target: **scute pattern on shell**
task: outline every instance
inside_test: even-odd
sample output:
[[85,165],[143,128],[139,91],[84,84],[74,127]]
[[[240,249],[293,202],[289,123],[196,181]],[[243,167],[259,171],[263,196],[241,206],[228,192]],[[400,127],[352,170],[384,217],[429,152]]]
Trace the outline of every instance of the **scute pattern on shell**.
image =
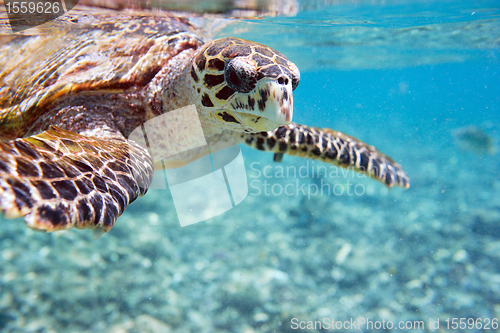
[[70,16],[63,16],[50,32],[39,36],[19,35],[2,36],[0,48],[0,80],[2,84],[0,90],[0,122],[3,126],[0,130],[0,138],[5,140],[25,135],[27,123],[38,117],[55,101],[67,95],[81,91],[117,92],[143,87],[162,68],[167,66],[170,59],[183,50],[190,48],[195,49],[204,43],[196,30],[187,19],[166,13],[152,17],[153,14],[135,15],[112,12],[113,14],[72,11]]

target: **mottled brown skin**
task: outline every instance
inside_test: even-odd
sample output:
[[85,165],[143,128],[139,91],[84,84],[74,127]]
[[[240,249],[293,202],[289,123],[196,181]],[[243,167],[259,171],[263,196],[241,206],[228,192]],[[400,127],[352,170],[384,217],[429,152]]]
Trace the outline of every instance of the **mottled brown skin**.
[[[152,179],[154,163],[146,147],[127,139],[132,132],[146,122],[178,108],[194,104],[211,151],[243,142],[259,150],[274,152],[277,162],[286,154],[315,159],[343,167],[351,167],[391,186],[409,187],[408,177],[399,165],[372,147],[344,134],[327,129],[322,130],[292,123],[293,109],[293,91],[301,79],[297,67],[282,54],[260,44],[233,38],[225,38],[205,43],[200,32],[184,18],[165,13],[120,14],[115,12],[75,10],[55,23],[53,30],[39,36],[15,35],[0,37],[0,127],[0,184],[0,209],[9,219],[24,216],[27,225],[37,230],[52,231],[73,228],[93,228],[96,236],[109,231],[126,206],[145,193]],[[201,156],[194,150],[192,155],[171,162],[171,166],[181,166]],[[169,140],[157,144],[166,152],[173,150],[173,143]],[[179,126],[193,121],[180,118]]]
[[71,226],[79,229],[90,228],[107,231],[112,227],[116,219],[135,198],[144,194],[149,186],[153,175],[150,157],[142,148],[128,143],[123,139],[110,140],[78,135],[72,132],[59,129],[54,127],[39,135],[24,139],[17,139],[0,145],[0,169],[2,173],[10,173],[10,177],[3,176],[0,181],[1,187],[10,186],[14,195],[5,190],[2,194],[2,207],[11,207],[3,210],[6,217],[15,217],[23,215],[28,226],[47,231],[65,229]]
[[284,154],[318,160],[346,168],[351,168],[376,180],[383,182],[390,187],[396,184],[405,188],[409,188],[409,180],[407,174],[401,169],[399,165],[390,158],[382,154],[374,147],[370,146],[355,138],[326,128],[322,129],[291,123],[293,124],[282,126],[275,130],[250,136],[246,136],[245,143],[258,150],[275,152],[274,161],[280,162]]

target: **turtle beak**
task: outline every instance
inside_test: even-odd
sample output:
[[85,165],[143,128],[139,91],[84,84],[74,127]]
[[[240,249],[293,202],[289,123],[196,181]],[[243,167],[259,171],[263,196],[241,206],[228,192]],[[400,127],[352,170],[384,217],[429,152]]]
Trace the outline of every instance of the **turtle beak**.
[[233,110],[228,112],[238,121],[258,131],[267,131],[272,130],[282,125],[287,125],[291,123],[293,114],[293,103],[292,86],[290,82],[287,84],[281,84],[276,80],[266,80],[257,85],[255,89],[248,93],[244,94],[241,93],[234,96],[228,103],[226,110]]

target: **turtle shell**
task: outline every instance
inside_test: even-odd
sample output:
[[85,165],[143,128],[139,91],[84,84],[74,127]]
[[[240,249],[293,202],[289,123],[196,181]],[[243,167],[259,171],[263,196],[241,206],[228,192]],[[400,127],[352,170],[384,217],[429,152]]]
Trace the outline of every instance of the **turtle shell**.
[[118,93],[143,86],[163,68],[168,68],[168,60],[186,48],[197,48],[203,44],[201,30],[188,19],[166,12],[159,13],[143,12],[118,12],[93,8],[91,9],[75,9],[51,23],[33,31],[28,30],[20,34],[0,35],[0,116],[0,139],[4,141],[27,135],[28,124],[44,113],[51,104],[68,94],[84,91],[95,91],[100,94],[111,93]]

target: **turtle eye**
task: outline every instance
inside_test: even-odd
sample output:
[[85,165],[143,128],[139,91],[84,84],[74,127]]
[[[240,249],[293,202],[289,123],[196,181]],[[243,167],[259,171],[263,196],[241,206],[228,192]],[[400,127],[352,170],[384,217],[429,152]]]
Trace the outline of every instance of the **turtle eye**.
[[227,85],[232,89],[238,92],[247,93],[251,91],[255,88],[257,80],[256,75],[256,70],[254,66],[240,58],[241,57],[236,57],[230,61],[226,66],[224,75]]

